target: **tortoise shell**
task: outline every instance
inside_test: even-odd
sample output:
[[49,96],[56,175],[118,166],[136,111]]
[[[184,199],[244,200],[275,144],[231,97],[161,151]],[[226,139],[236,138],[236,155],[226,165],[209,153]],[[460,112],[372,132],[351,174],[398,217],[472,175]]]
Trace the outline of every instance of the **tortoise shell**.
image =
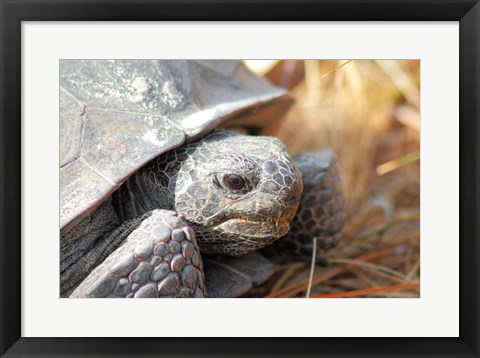
[[285,90],[273,86],[247,69],[241,61],[145,60],[60,60],[60,230],[66,230],[87,215],[124,182],[128,177],[145,164],[161,154],[186,142],[198,139],[219,125],[226,126],[239,125],[260,128],[266,126],[288,108],[292,100]]

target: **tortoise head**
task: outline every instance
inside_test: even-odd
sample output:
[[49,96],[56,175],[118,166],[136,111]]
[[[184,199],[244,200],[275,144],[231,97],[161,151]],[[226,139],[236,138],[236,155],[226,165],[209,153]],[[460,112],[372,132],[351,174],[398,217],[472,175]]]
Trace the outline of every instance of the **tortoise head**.
[[249,251],[258,249],[271,243],[288,232],[290,223],[297,211],[302,190],[301,174],[288,154],[284,145],[278,140],[272,137],[248,136],[229,131],[216,131],[201,140],[172,151],[176,158],[175,172],[170,181],[170,191],[174,196],[174,209],[188,220],[195,231],[201,250],[205,253],[219,253],[233,255],[243,255]]

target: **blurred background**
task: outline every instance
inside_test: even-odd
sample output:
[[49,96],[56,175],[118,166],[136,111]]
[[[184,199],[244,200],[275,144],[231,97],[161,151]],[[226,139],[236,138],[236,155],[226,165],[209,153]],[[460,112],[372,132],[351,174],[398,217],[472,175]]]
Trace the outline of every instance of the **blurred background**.
[[274,127],[266,129],[265,134],[278,136],[287,146],[291,154],[317,150],[327,146],[334,149],[342,179],[348,216],[343,238],[338,246],[325,254],[329,264],[325,267],[316,266],[311,277],[311,264],[303,262],[296,262],[277,267],[275,275],[265,284],[253,291],[251,297],[305,297],[310,286],[309,297],[420,297],[420,291],[420,60],[257,60],[244,62],[255,72],[263,76],[276,85],[290,89],[296,101],[282,122]]

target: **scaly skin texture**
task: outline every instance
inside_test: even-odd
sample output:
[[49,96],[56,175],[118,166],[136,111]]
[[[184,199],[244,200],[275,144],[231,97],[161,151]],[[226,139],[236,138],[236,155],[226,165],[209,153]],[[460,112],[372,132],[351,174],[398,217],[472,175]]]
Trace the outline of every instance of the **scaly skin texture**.
[[[225,254],[233,256],[239,256],[266,246],[288,232],[290,223],[297,210],[302,189],[301,175],[281,142],[274,138],[245,136],[232,131],[216,131],[200,141],[172,150],[138,171],[124,186],[113,195],[115,208],[120,215],[122,221],[134,218],[156,208],[171,209],[184,216],[194,230],[202,252],[208,254]],[[242,178],[244,185],[238,188],[229,187],[225,179],[232,175]]]
[[302,174],[304,188],[297,213],[291,223],[291,228],[287,235],[278,240],[263,251],[268,257],[274,260],[286,261],[311,260],[313,252],[313,240],[317,240],[316,264],[326,264],[324,252],[337,245],[342,236],[342,232],[345,222],[344,200],[342,194],[341,182],[333,152],[329,148],[321,151],[301,154],[294,157],[295,162]]
[[[175,210],[182,222],[182,229],[188,224],[192,244],[195,234],[202,253],[239,256],[266,246],[287,233],[298,206],[302,190],[301,175],[281,142],[274,138],[247,136],[227,131],[217,131],[198,141],[170,151],[149,163],[134,174],[100,207],[74,227],[61,235],[61,293],[65,298],[74,290],[72,297],[121,297],[194,296],[203,291],[204,284],[201,266],[191,263],[196,271],[196,280],[192,279],[193,274],[184,272],[190,265],[188,259],[178,251],[175,243],[160,255],[149,249],[159,246],[162,240],[156,233],[173,229],[161,209]],[[157,280],[153,273],[162,262],[166,262],[170,273]],[[165,291],[161,283],[167,276],[170,280]],[[176,242],[172,235],[169,242]],[[184,274],[191,278],[183,280]],[[126,262],[125,267],[116,267]],[[195,250],[199,260],[199,251]],[[138,246],[139,254],[135,254]]]
[[90,274],[75,290],[69,297],[123,297],[146,298],[169,297],[206,297],[203,273],[203,266],[195,236],[186,223],[172,211],[160,210],[154,210],[128,238],[122,245],[118,248],[100,265],[95,268]]

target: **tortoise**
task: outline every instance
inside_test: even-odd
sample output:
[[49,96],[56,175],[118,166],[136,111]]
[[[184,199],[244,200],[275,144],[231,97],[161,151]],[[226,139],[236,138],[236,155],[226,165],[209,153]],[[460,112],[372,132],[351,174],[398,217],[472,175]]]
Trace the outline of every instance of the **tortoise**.
[[340,238],[345,219],[339,175],[332,150],[301,154],[293,159],[277,138],[255,135],[265,126],[275,124],[292,102],[290,95],[249,71],[241,61],[117,60],[60,60],[60,297],[240,297],[273,274],[272,259],[311,258],[313,239],[317,240],[320,253],[335,245]]

